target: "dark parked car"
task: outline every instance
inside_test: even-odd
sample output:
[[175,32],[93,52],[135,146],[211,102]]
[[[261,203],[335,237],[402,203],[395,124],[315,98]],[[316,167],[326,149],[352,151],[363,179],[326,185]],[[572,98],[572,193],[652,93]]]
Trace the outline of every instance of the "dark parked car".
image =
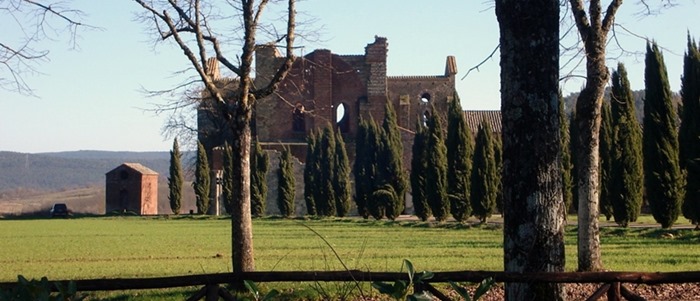
[[51,217],[68,217],[69,213],[69,211],[66,204],[62,203],[55,203],[50,210],[50,213]]

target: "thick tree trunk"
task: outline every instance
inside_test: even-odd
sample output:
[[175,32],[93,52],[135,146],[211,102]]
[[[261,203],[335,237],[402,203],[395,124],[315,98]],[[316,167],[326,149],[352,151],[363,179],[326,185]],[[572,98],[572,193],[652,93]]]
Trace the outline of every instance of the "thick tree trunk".
[[599,212],[599,186],[600,182],[599,165],[600,161],[599,154],[601,115],[601,108],[605,87],[608,81],[609,75],[605,62],[605,48],[606,34],[600,36],[593,36],[586,42],[587,64],[587,79],[586,84],[579,97],[576,104],[576,124],[578,132],[577,150],[578,196],[578,271],[596,271],[602,269],[598,220]]
[[[555,0],[526,0],[516,1],[496,0],[496,14],[500,25],[501,69],[501,107],[503,122],[503,159],[504,239],[504,263],[506,272],[560,272],[564,270],[564,217],[565,209],[563,201],[559,161],[561,150],[559,139],[558,81],[559,73],[559,3]],[[506,300],[565,300],[564,285],[548,283],[506,283]]]

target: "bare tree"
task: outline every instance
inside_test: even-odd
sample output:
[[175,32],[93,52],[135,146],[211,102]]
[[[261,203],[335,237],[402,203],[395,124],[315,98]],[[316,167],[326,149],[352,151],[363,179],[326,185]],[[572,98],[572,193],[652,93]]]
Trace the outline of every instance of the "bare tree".
[[[564,245],[564,218],[565,210],[559,161],[561,156],[558,95],[559,75],[559,0],[522,0],[518,1],[496,0],[495,10],[500,29],[501,100],[502,120],[503,163],[502,178],[504,210],[504,264],[506,272],[550,272],[563,271],[565,262]],[[562,300],[566,297],[563,284],[541,283],[508,283],[505,288],[506,300]]]
[[612,0],[603,13],[601,0],[590,0],[587,13],[582,0],[570,0],[571,9],[580,36],[583,43],[586,56],[586,83],[576,103],[576,118],[574,126],[578,129],[577,152],[578,174],[577,181],[579,206],[578,207],[578,270],[583,271],[591,271],[603,269],[600,254],[600,244],[598,218],[599,210],[599,194],[598,190],[599,180],[599,136],[601,120],[601,107],[605,88],[609,80],[609,72],[605,64],[607,37],[613,25],[616,12],[623,0]]
[[[577,171],[578,217],[578,271],[594,271],[603,269],[601,257],[598,219],[599,211],[599,156],[600,132],[602,105],[605,88],[609,81],[610,75],[606,64],[606,48],[611,39],[608,35],[614,27],[616,13],[622,4],[623,0],[611,0],[604,11],[600,0],[569,0],[572,15],[582,43],[586,66],[585,86],[581,92],[576,103],[576,119],[573,125],[577,127],[578,133],[576,161],[578,165]],[[644,1],[638,1],[644,7],[640,13],[645,15],[657,13],[658,10],[650,6]],[[663,0],[659,2],[662,7],[669,7],[675,4],[670,0]],[[589,4],[587,10],[583,3]]]
[[[231,217],[232,227],[232,262],[233,272],[254,271],[254,264],[251,215],[250,206],[250,159],[251,133],[250,124],[255,101],[273,93],[290,68],[294,59],[293,48],[295,33],[295,0],[288,0],[285,9],[285,31],[262,47],[277,47],[278,42],[285,50],[284,58],[271,79],[265,85],[255,85],[251,76],[253,65],[253,56],[259,44],[256,39],[258,32],[275,34],[275,26],[264,26],[263,13],[272,1],[266,0],[217,1],[197,0],[134,0],[147,12],[141,17],[152,20],[152,25],[162,41],[172,41],[182,50],[189,64],[195,72],[199,85],[203,84],[205,95],[214,100],[216,113],[223,117],[231,131],[229,144],[232,148],[233,158],[233,200]],[[219,82],[217,68],[219,62],[236,77],[233,83],[237,85],[234,89]],[[240,50],[230,55],[224,50],[225,42],[236,39],[240,41]],[[224,29],[220,32],[215,29],[216,25],[223,25]],[[210,57],[215,58],[217,64],[208,63]]]
[[67,7],[64,3],[57,1],[23,0],[2,0],[0,4],[0,15],[7,20],[8,27],[3,28],[4,38],[0,39],[0,89],[27,95],[32,95],[34,91],[26,80],[27,75],[40,73],[37,68],[40,63],[48,60],[49,50],[41,48],[40,43],[45,40],[56,39],[67,32],[69,36],[69,41],[75,46],[77,32],[79,27],[91,27],[80,22],[83,16],[81,11]]

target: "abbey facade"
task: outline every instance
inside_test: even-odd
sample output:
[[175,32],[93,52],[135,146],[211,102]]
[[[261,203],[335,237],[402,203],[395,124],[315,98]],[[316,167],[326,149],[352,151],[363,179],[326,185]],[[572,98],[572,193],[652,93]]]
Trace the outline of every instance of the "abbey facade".
[[[254,132],[261,143],[270,146],[286,144],[292,147],[296,155],[300,153],[298,142],[303,144],[309,132],[331,125],[342,132],[348,145],[352,145],[357,131],[360,118],[373,118],[381,125],[386,102],[391,102],[397,113],[399,127],[402,129],[406,158],[410,158],[410,153],[416,120],[430,113],[431,106],[443,116],[449,102],[455,98],[455,76],[457,72],[455,58],[449,55],[446,60],[445,72],[439,75],[427,76],[387,76],[387,62],[388,44],[386,38],[376,37],[374,42],[367,45],[363,55],[343,55],[335,54],[328,50],[317,50],[296,60],[288,76],[281,82],[277,93],[267,98],[258,101],[255,112]],[[261,85],[269,80],[282,59],[273,47],[265,47],[256,53],[256,79]],[[353,151],[352,147],[348,147],[348,153],[352,155]]]

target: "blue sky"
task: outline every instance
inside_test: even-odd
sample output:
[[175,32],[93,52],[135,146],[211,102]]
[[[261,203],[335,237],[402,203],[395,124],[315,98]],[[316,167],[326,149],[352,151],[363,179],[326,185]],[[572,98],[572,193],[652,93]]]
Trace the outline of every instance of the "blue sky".
[[[154,45],[143,24],[133,21],[140,7],[132,1],[117,0],[75,0],[71,5],[86,12],[85,22],[101,28],[101,30],[80,30],[78,41],[79,49],[72,49],[65,39],[44,42],[41,46],[50,50],[50,60],[38,66],[43,74],[26,77],[37,96],[33,97],[0,90],[0,150],[31,153],[82,150],[137,151],[166,151],[170,149],[173,137],[164,137],[161,130],[169,113],[154,114],[155,105],[168,103],[166,97],[149,98],[140,91],[142,87],[154,90],[166,89],[182,81],[183,77],[172,73],[187,67],[184,55],[172,44]],[[374,0],[337,1],[321,0],[303,0],[298,5],[297,10],[317,18],[315,26],[322,27],[320,42],[305,43],[298,56],[323,47],[339,54],[363,54],[365,46],[373,41],[375,35],[386,37],[389,44],[388,75],[436,75],[444,73],[446,55],[454,55],[457,59],[459,80],[471,68],[487,57],[498,43],[498,27],[491,1],[457,0],[430,1]],[[695,1],[684,1],[680,6],[666,9],[660,15],[640,17],[640,5],[631,0],[620,8],[616,22],[640,35],[654,39],[663,49],[672,90],[679,90],[687,32],[700,39],[700,4]],[[497,110],[500,106],[498,54],[456,84],[465,109],[480,110]],[[643,55],[620,56],[616,45],[610,45],[608,66],[615,67],[618,61],[625,62],[633,89],[643,89]],[[618,28],[620,44],[628,51],[644,52],[645,42]],[[579,90],[582,85],[580,79],[562,82],[565,94]],[[3,40],[12,38],[12,32],[3,32]]]

